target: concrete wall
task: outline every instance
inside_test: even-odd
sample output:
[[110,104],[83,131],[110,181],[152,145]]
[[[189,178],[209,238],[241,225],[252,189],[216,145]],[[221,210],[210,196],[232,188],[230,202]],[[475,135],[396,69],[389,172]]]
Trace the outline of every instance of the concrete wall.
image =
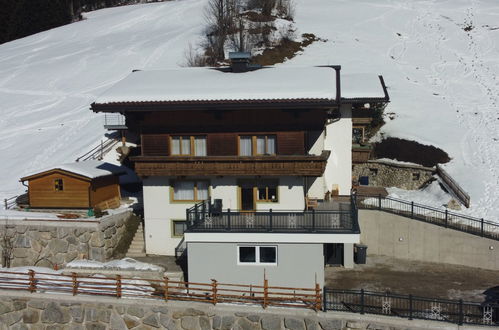
[[324,147],[325,150],[330,150],[331,154],[328,161],[324,175],[326,190],[332,191],[334,185],[338,185],[339,189],[339,194],[346,195],[350,194],[352,177],[352,157],[351,153],[352,143],[352,131],[351,104],[343,104],[340,109],[341,117],[339,120],[327,125],[326,129]]
[[379,211],[367,210],[359,210],[359,219],[361,230],[361,242],[368,246],[367,254],[382,255],[403,259],[454,264],[495,270],[499,270],[499,242],[497,241],[441,227]]
[[311,310],[288,308],[271,308],[263,309],[257,306],[213,305],[203,303],[137,299],[119,299],[107,297],[58,295],[22,292],[8,292],[0,291],[0,330],[43,329],[72,329],[76,330],[91,329],[95,330],[152,329],[216,330],[239,329],[270,330],[302,330],[306,329],[341,330],[392,329],[390,330],[413,329],[454,329],[465,328],[437,321],[407,320],[402,318],[335,312],[315,312]]
[[[284,243],[274,244],[261,244],[269,246],[277,246],[277,265],[238,265],[238,245],[246,245],[242,242],[234,243],[194,243],[188,242],[188,263],[189,281],[206,283],[215,278],[220,282],[263,285],[264,269],[270,285],[310,288],[315,287],[315,279],[322,287],[324,280],[324,260],[322,244],[288,244]],[[259,245],[252,243],[247,243],[251,245]]]
[[[146,252],[150,254],[170,255],[174,255],[175,248],[179,243],[182,238],[172,237],[172,220],[185,220],[186,216],[186,210],[195,204],[191,202],[172,202],[170,199],[170,181],[175,178],[169,177],[150,177],[143,180],[144,212],[145,224]],[[278,202],[274,203],[256,203],[257,210],[267,210],[271,208],[275,210],[303,210],[305,206],[304,197],[303,177],[279,177],[278,196]],[[209,177],[205,179],[210,180],[210,191],[212,199],[223,199],[223,208],[240,209],[237,180],[241,178],[233,177]]]
[[[102,217],[96,221],[60,220],[51,221],[47,220],[0,220],[0,237],[12,237],[13,246],[11,266],[41,266],[52,267],[56,264],[61,265],[78,258],[87,258],[99,261],[109,261],[120,249],[124,250],[131,240],[139,221],[133,214],[131,209],[117,214]],[[0,243],[0,252],[4,245]]]
[[420,166],[414,165],[398,164],[391,162],[373,160],[366,163],[353,165],[353,172],[352,174],[358,178],[361,176],[369,176],[369,186],[398,187],[404,189],[413,190],[421,188],[425,184],[432,179],[435,172],[434,168]]

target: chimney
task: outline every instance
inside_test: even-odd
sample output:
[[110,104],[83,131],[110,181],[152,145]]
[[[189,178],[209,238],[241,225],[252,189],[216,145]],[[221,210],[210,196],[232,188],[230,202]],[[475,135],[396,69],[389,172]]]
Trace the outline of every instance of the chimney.
[[249,52],[230,52],[229,55],[229,59],[231,63],[231,68],[233,73],[239,73],[246,72],[250,70],[250,66],[249,64],[251,57],[251,53]]

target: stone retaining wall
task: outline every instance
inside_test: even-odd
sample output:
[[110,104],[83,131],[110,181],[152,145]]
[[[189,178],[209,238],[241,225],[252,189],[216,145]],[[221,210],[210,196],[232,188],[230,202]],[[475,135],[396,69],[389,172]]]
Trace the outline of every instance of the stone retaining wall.
[[419,189],[430,180],[431,180],[436,169],[422,166],[401,164],[377,160],[372,160],[365,163],[357,164],[353,164],[352,175],[358,178],[362,176],[369,176],[369,186],[394,187],[410,190]]
[[414,329],[458,329],[457,325],[436,322],[416,320],[410,321],[405,319],[334,312],[318,312],[288,308],[269,308],[237,306],[216,306],[200,303],[171,302],[82,296],[75,297],[45,294],[31,294],[24,292],[10,292],[0,291],[0,329],[96,329],[156,329],[207,330],[211,329],[224,330],[234,329],[273,330],[288,329],[292,330],[375,329],[383,330]]
[[129,209],[120,213],[103,217],[96,221],[88,220],[15,220],[0,220],[0,253],[4,246],[1,240],[4,236],[10,238],[13,246],[11,260],[11,266],[39,266],[52,267],[56,264],[60,265],[78,258],[85,258],[100,261],[108,261],[130,242],[138,224],[138,220]]

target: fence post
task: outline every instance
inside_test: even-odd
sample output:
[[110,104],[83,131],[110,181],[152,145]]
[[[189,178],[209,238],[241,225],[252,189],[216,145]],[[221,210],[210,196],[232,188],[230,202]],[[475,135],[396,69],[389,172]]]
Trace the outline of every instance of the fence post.
[[101,147],[100,149],[101,153],[100,158],[102,161],[103,157],[103,148],[104,150],[103,144],[103,140],[101,140]]
[[227,231],[230,231],[231,227],[231,211],[229,207],[227,214],[228,212],[227,219]]
[[6,198],[4,200],[4,205],[6,211],[8,208],[8,202]]
[[412,320],[413,318],[412,316],[413,312],[413,298],[411,294],[409,296],[409,318],[407,319]]
[[321,301],[321,291],[320,287],[318,283],[316,283],[315,288],[315,308],[314,308],[316,312],[322,310]]
[[268,280],[266,279],[264,279],[264,287],[263,306],[264,310],[267,306],[268,304]]
[[365,296],[364,289],[361,289],[361,295],[360,300],[361,308],[360,313],[363,314],[364,314],[364,308],[365,300]]
[[315,232],[316,225],[315,220],[315,209],[312,209],[312,231]]
[[164,293],[164,297],[165,301],[168,301],[169,285],[169,278],[166,276],[164,276],[164,286],[165,284]]
[[461,299],[459,299],[459,316],[458,325],[463,325],[464,316],[463,313],[463,300]]
[[217,300],[217,281],[214,279],[212,279],[212,296],[213,304],[216,305],[218,301]]
[[77,274],[74,272],[72,272],[72,292],[73,296],[77,295],[78,291],[78,287]]
[[323,290],[323,311],[326,312],[327,310],[327,295],[326,288],[324,285]]
[[448,226],[448,211],[446,208],[445,213],[445,228],[449,227]]
[[198,206],[198,204],[196,204],[194,205],[195,211],[195,223],[197,223],[198,225],[199,221]]
[[36,286],[35,271],[33,270],[29,270],[28,274],[29,276],[29,291],[32,293],[36,291]]
[[272,231],[273,229],[273,212],[272,207],[269,211],[269,231]]
[[379,194],[378,197],[378,209],[381,210],[381,194]]
[[121,275],[116,275],[116,294],[117,298],[121,298],[122,296],[122,284]]
[[481,218],[481,235],[483,238],[484,234],[484,218]]
[[206,204],[204,201],[202,205],[202,211],[201,209],[202,215],[203,222],[206,218]]
[[414,218],[414,203],[415,202],[411,201],[411,218]]

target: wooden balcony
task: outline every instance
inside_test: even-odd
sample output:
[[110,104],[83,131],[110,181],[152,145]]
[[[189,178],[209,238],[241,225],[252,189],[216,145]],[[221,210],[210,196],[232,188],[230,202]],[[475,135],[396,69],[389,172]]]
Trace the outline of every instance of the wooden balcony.
[[180,157],[182,156],[139,156],[131,158],[135,163],[135,171],[140,176],[207,176],[211,175],[220,176],[263,175],[268,175],[305,176],[316,177],[321,176],[324,172],[329,154],[329,151],[324,151],[320,156],[310,155],[282,156],[284,155],[250,157],[232,156]]
[[352,162],[355,163],[365,163],[369,160],[372,149],[373,148],[369,145],[362,145],[354,144],[352,147]]

